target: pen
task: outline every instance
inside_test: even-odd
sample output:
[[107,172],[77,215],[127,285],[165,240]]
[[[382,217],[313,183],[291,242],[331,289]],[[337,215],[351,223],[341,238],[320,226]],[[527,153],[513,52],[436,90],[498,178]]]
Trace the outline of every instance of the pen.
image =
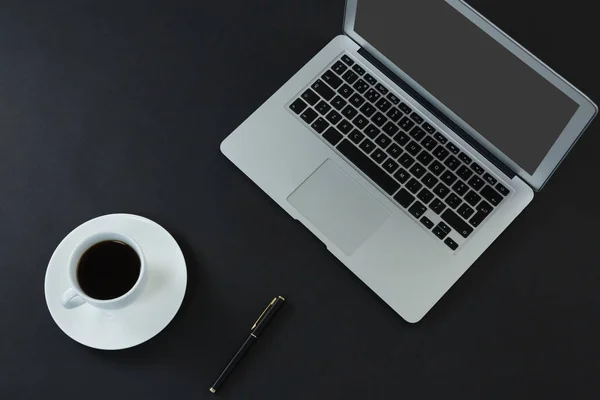
[[270,302],[251,328],[250,333],[248,337],[217,379],[213,385],[209,389],[211,393],[215,393],[223,383],[227,377],[242,359],[259,336],[283,304],[285,300],[282,296],[277,296]]

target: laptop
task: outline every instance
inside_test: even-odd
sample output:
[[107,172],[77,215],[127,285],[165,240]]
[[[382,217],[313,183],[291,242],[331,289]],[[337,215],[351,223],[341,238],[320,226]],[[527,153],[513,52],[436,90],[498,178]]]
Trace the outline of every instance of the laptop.
[[347,0],[342,31],[221,143],[221,152],[289,214],[322,241],[327,249],[404,319],[412,323],[419,321],[533,200],[596,114],[598,109],[591,100],[466,3],[459,0]]

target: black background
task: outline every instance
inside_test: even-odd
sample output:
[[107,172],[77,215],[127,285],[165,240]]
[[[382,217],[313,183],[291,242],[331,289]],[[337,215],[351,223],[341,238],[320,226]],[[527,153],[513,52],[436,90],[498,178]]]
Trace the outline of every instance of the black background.
[[[600,345],[597,247],[599,222],[597,192],[598,122],[591,127],[540,195],[419,324],[408,325],[328,253],[323,246],[273,202],[218,152],[219,143],[247,116],[341,30],[344,1],[296,0],[206,2],[198,1],[3,1],[0,10],[0,395],[5,399],[63,398],[116,399],[212,398],[207,389],[245,336],[258,313],[276,293],[287,297],[289,302],[220,392],[220,399],[387,399],[396,398],[535,399],[589,399],[597,397]],[[179,314],[161,334],[137,348],[115,352],[94,351],[75,343],[60,331],[47,312],[43,291],[44,271],[54,248],[68,232],[91,217],[114,212],[131,212],[152,218],[170,230],[179,242],[188,261],[188,292]],[[472,3],[593,99],[600,100],[600,65],[595,42],[599,31],[593,2],[575,0],[568,2],[479,0]]]

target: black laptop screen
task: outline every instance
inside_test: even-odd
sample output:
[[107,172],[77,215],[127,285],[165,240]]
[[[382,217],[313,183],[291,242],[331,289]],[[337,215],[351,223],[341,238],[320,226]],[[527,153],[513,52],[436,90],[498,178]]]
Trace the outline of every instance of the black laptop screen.
[[578,108],[578,104],[498,43],[444,0],[358,0],[354,31],[385,56],[528,173],[533,174]]

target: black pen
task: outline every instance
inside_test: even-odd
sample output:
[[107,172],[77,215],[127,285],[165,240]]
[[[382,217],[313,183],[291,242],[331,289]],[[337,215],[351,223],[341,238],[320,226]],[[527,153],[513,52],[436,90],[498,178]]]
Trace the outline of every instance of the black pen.
[[285,300],[282,296],[277,296],[268,305],[251,328],[251,331],[248,337],[209,390],[213,393],[217,393],[216,392],[228,376],[245,355],[264,329],[274,316],[283,304]]

